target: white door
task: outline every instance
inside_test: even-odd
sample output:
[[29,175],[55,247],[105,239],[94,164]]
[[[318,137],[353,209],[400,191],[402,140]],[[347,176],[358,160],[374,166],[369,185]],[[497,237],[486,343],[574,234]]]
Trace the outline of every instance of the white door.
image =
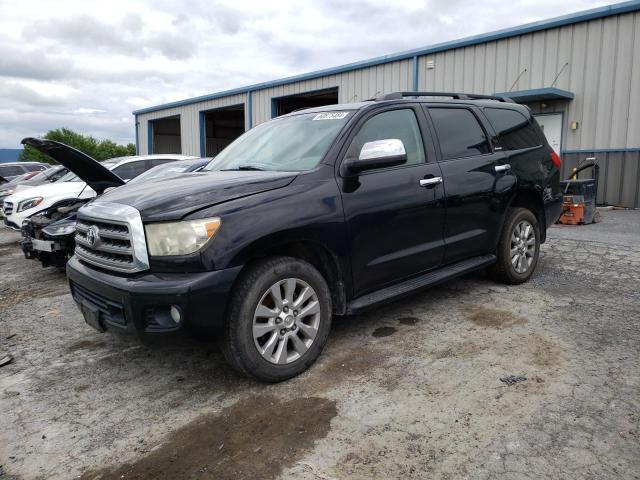
[[561,153],[562,122],[562,114],[546,114],[542,115],[533,115],[542,129],[546,137],[549,144],[557,154]]

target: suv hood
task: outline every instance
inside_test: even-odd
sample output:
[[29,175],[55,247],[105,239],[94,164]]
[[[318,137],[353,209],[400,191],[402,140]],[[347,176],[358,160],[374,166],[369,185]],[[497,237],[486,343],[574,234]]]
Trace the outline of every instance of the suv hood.
[[106,188],[122,186],[125,182],[119,177],[91,157],[76,149],[57,141],[32,138],[26,138],[21,141],[22,145],[27,145],[36,149],[42,153],[47,155],[74,173],[100,195]]
[[297,172],[237,171],[211,171],[209,172],[188,173],[172,178],[127,185],[106,193],[95,200],[96,203],[108,202],[128,205],[138,209],[144,222],[180,220],[190,213],[214,205],[235,199],[287,186],[297,176]]

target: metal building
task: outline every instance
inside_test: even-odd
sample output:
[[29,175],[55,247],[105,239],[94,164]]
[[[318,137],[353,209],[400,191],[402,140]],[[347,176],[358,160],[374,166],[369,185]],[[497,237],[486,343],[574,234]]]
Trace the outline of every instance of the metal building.
[[578,160],[588,156],[597,156],[600,167],[599,202],[630,207],[640,207],[640,0],[633,0],[512,28],[305,74],[142,109],[134,112],[138,153],[177,153],[206,156],[213,156],[245,130],[279,115],[304,107],[360,101],[393,91],[449,91],[505,95],[529,106],[542,126],[552,146],[562,154],[564,175],[568,173]]

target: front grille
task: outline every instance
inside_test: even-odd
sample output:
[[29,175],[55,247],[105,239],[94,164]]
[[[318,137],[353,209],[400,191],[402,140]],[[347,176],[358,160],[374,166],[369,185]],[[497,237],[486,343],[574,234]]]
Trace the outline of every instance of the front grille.
[[79,209],[76,225],[75,245],[75,254],[82,261],[107,269],[125,273],[137,272],[148,268],[148,260],[142,222],[138,211],[131,207],[115,204],[93,202]]
[[14,203],[5,201],[3,204],[3,212],[5,216],[8,216],[12,214],[14,205],[12,204]]
[[100,314],[100,319],[109,323],[124,326],[126,322],[124,311],[124,307],[122,304],[109,299],[87,289],[73,282],[71,284],[71,289],[74,300],[79,303],[88,303],[98,310]]
[[97,221],[89,219],[77,220],[75,237],[76,247],[75,252],[79,257],[92,263],[112,269],[123,271],[130,271],[135,270],[131,237],[128,226],[122,223],[115,223],[111,221]]

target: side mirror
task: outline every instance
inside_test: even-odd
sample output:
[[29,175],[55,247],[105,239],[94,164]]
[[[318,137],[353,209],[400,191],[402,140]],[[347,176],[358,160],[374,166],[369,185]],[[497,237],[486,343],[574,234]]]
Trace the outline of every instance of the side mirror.
[[406,163],[407,157],[404,145],[402,141],[398,139],[386,139],[368,142],[364,144],[360,152],[358,159],[348,159],[345,165],[349,172],[354,173],[377,168],[381,168],[399,165]]

